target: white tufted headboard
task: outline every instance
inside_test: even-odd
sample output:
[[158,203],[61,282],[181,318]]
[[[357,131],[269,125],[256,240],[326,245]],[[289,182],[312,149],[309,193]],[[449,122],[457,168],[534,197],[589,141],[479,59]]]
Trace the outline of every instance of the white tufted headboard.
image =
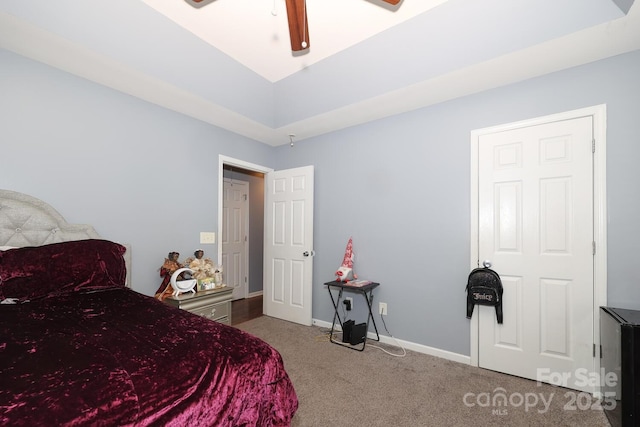
[[[38,246],[53,243],[89,239],[98,239],[102,238],[93,227],[89,225],[69,224],[53,207],[38,199],[22,193],[0,189],[0,247],[5,246],[15,247]],[[131,286],[130,276],[131,272],[131,251],[129,245],[124,244],[127,250],[124,256],[127,267],[127,287]]]

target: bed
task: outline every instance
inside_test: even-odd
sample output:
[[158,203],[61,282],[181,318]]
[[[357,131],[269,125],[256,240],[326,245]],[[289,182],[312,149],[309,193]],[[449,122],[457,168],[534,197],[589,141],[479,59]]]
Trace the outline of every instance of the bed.
[[44,202],[24,194],[0,189],[0,425],[185,426],[289,426],[299,403],[279,353],[264,341],[235,328],[208,320],[136,292],[127,286],[129,251],[125,245],[102,239],[91,226],[68,224],[60,214]]

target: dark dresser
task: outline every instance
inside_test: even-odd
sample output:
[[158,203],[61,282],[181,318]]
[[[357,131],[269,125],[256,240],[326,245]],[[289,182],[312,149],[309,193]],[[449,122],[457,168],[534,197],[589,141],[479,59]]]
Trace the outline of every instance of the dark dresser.
[[640,426],[640,311],[608,307],[601,307],[600,318],[601,368],[604,374],[601,379],[601,392],[604,398],[603,405],[610,424],[614,427]]

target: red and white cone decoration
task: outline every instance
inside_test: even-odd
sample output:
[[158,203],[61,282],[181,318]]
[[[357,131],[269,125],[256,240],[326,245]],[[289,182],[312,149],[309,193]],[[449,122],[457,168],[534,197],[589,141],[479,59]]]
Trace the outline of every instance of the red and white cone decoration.
[[353,245],[352,238],[350,238],[347,245],[341,267],[336,271],[337,280],[346,282],[357,278],[357,275],[353,271],[353,258],[354,260]]
[[350,238],[346,247],[346,248],[342,264],[343,267],[353,268],[353,245],[352,238]]

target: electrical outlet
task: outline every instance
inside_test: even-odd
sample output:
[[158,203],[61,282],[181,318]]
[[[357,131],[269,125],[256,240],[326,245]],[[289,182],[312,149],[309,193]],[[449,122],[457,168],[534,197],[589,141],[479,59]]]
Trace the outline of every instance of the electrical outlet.
[[200,244],[215,244],[215,232],[200,232]]
[[379,314],[382,315],[387,315],[387,303],[380,302],[379,305]]
[[353,310],[353,298],[351,297],[347,297],[344,299],[347,309],[346,307],[347,311],[352,310]]

